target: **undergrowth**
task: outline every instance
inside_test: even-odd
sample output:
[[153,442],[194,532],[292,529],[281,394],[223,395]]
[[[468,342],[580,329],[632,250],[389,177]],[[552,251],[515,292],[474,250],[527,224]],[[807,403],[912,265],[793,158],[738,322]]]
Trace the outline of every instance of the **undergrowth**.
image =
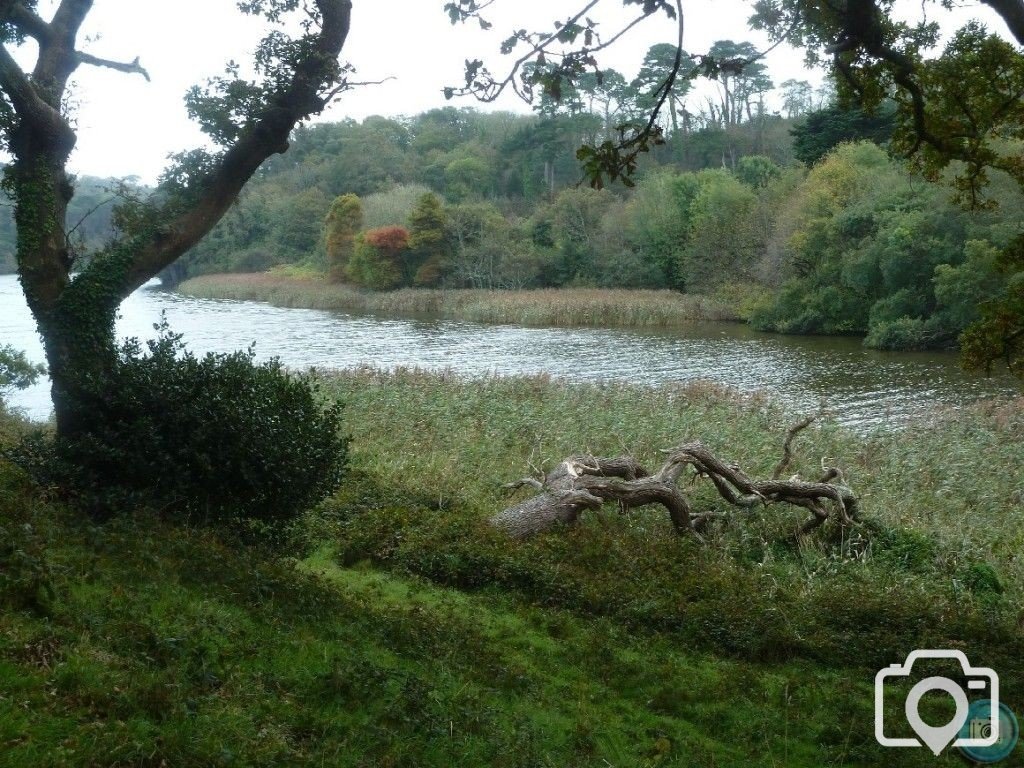
[[[285,545],[240,543],[215,530],[176,526],[139,512],[98,525],[72,515],[12,467],[0,464],[0,766],[667,766],[778,766],[935,765],[928,750],[885,750],[873,740],[872,683],[877,666],[902,660],[910,648],[944,643],[999,671],[1004,701],[1021,712],[1020,446],[1024,428],[1020,404],[989,405],[890,434],[859,438],[827,423],[801,434],[795,471],[811,475],[824,455],[839,463],[864,501],[865,525],[852,532],[829,527],[804,547],[790,541],[802,514],[772,507],[716,527],[707,546],[674,535],[663,512],[653,510],[623,518],[610,510],[522,544],[489,530],[485,518],[509,501],[499,485],[576,451],[626,452],[656,466],[660,449],[696,436],[755,475],[772,471],[789,416],[761,398],[740,398],[713,387],[645,388],[562,384],[542,378],[464,381],[444,374],[357,372],[325,380],[324,389],[343,399],[353,469],[338,496],[305,516]],[[691,491],[698,507],[713,504],[716,497],[698,483]],[[0,440],[19,431],[6,422]],[[903,716],[897,696],[888,714]],[[960,764],[948,754],[938,764]]]

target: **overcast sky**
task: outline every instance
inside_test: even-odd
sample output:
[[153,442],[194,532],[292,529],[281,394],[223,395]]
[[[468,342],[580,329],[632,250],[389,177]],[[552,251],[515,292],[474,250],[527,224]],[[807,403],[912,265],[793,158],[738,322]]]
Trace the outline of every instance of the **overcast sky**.
[[[101,57],[129,61],[139,55],[153,80],[82,66],[76,75],[76,114],[80,140],[70,163],[74,172],[102,176],[136,176],[151,183],[165,165],[166,154],[200,145],[202,136],[186,117],[181,98],[190,86],[222,71],[227,60],[247,61],[264,28],[258,21],[238,13],[234,0],[177,0],[165,3],[139,0],[96,0],[80,48]],[[542,29],[579,7],[579,0],[501,0],[489,15],[496,28],[487,34],[474,25],[452,26],[443,10],[444,0],[354,0],[353,26],[342,57],[358,67],[357,81],[395,77],[384,84],[360,88],[343,95],[320,120],[361,119],[371,114],[412,115],[445,104],[441,88],[460,83],[465,58],[482,58],[495,73],[501,69],[500,42],[514,28]],[[745,26],[751,11],[749,0],[684,0],[686,50],[704,53],[716,39],[750,40],[763,49],[767,40]],[[648,19],[601,57],[602,67],[614,67],[631,79],[651,43],[675,41],[675,26],[666,17]],[[782,45],[765,59],[775,84],[794,77],[820,83],[821,75],[803,67],[802,53]],[[1004,24],[987,7],[969,3],[950,14],[928,4],[949,33],[969,18],[979,18],[1004,35]],[[628,17],[620,0],[605,0],[592,15],[607,31]],[[914,0],[897,0],[902,13],[919,19],[922,5]],[[530,108],[511,97],[485,109],[503,108],[526,112]],[[28,45],[16,55],[26,65],[33,63],[34,52]],[[47,16],[55,2],[42,0],[39,11]],[[477,105],[471,98],[448,102],[457,105]]]

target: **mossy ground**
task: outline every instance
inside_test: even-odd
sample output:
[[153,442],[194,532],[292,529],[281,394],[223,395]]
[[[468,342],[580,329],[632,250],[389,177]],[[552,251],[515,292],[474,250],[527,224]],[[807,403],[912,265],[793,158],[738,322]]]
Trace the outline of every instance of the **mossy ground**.
[[[926,750],[884,750],[873,741],[872,687],[875,670],[915,647],[952,645],[1000,672],[1005,702],[1023,711],[1021,513],[1024,419],[1019,403],[980,408],[893,433],[863,439],[826,424],[801,435],[797,470],[811,474],[823,455],[837,459],[864,500],[866,524],[854,534],[830,528],[801,548],[788,537],[803,515],[774,507],[716,528],[707,547],[675,536],[658,510],[624,519],[610,511],[527,543],[513,544],[487,529],[485,516],[508,501],[499,485],[575,451],[632,452],[653,465],[659,449],[696,436],[755,475],[771,471],[789,416],[762,399],[738,399],[717,389],[563,385],[543,378],[465,380],[410,371],[387,375],[363,371],[333,378],[327,387],[345,402],[353,465],[346,487],[274,544],[244,545],[227,533],[172,526],[142,512],[98,526],[75,517],[6,466],[0,474],[0,766],[94,765],[589,766],[786,766],[935,765]],[[702,509],[716,502],[699,483],[692,493]]]

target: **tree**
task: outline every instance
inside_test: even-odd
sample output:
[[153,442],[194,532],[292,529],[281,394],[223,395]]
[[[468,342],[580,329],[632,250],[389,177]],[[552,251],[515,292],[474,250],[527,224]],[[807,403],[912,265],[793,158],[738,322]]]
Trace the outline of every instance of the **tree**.
[[805,80],[788,79],[781,84],[782,96],[782,106],[787,118],[791,119],[801,116],[811,109],[813,101],[813,89],[810,83]]
[[[963,26],[936,56],[932,54],[939,42],[939,25],[934,22],[909,25],[891,14],[891,3],[874,0],[854,0],[844,3],[797,0],[758,0],[751,22],[778,41],[788,40],[807,49],[808,62],[829,61],[836,78],[839,98],[872,113],[888,97],[896,103],[896,127],[891,145],[933,181],[947,171],[959,202],[974,209],[995,204],[984,195],[995,171],[1002,171],[1024,188],[1024,170],[1019,141],[1024,135],[1024,60],[1020,49],[973,21]],[[1000,358],[1019,370],[1024,336],[1024,303],[1021,299],[1024,271],[1020,243],[1007,249],[1002,264],[1006,280],[1004,298],[987,303],[980,321],[965,333],[966,361],[971,368],[987,369]],[[1020,0],[984,0],[1003,20],[1018,45],[1024,45],[1024,3]],[[949,10],[953,4],[939,0],[927,0],[921,5]]]
[[526,242],[522,232],[517,231],[495,206],[489,203],[456,204],[446,209],[447,227],[451,237],[453,254],[451,275],[458,285],[488,289],[515,289],[522,288],[534,282],[541,268],[536,245]]
[[708,54],[715,63],[713,75],[719,84],[720,97],[718,118],[723,128],[730,128],[744,122],[744,114],[749,122],[753,118],[753,100],[758,97],[758,115],[763,115],[763,102],[759,99],[773,87],[765,66],[756,60],[761,56],[754,45],[748,42],[737,43],[731,40],[715,41]]
[[451,253],[451,246],[446,213],[440,199],[434,193],[427,193],[420,197],[409,218],[409,255],[406,261],[404,281],[406,285],[433,286],[439,283],[448,265]]
[[723,169],[701,171],[697,176],[699,191],[690,206],[690,230],[686,249],[682,254],[681,275],[688,291],[695,292],[707,291],[727,279],[741,281],[748,278],[756,256],[762,251],[764,245],[753,226],[754,219],[752,215],[757,199],[753,191]]
[[379,192],[362,199],[363,215],[363,225],[367,228],[377,228],[390,225],[401,225],[406,222],[417,202],[425,194],[430,192],[429,188],[420,184],[400,184],[386,191]]
[[735,173],[737,178],[744,183],[755,189],[767,188],[770,182],[780,177],[781,173],[780,169],[770,158],[760,155],[751,155],[739,159]]
[[355,194],[347,194],[335,199],[326,219],[324,232],[328,271],[328,281],[334,283],[342,283],[347,275],[347,268],[354,251],[355,236],[363,224],[363,211],[360,199]]
[[[673,71],[677,50],[676,44],[662,43],[651,46],[647,53],[637,76],[631,83],[636,92],[634,105],[640,115],[648,113],[655,107],[660,96],[660,88]],[[683,100],[691,88],[691,80],[687,78],[676,78],[668,91],[667,100],[669,108],[671,130],[674,134],[680,127],[680,116],[682,116],[682,127],[685,133],[690,129],[688,115],[683,104]],[[684,67],[693,68],[694,62],[687,53],[682,52]]]
[[24,389],[34,384],[40,375],[44,374],[45,370],[41,365],[31,363],[22,351],[15,349],[9,345],[0,345],[0,397],[13,389]]
[[552,206],[554,239],[561,258],[558,279],[560,283],[595,283],[596,279],[594,264],[600,245],[602,221],[615,199],[608,191],[586,188],[569,188],[559,194]]
[[687,244],[691,229],[692,205],[700,190],[695,174],[679,174],[668,169],[645,175],[639,184],[627,207],[629,222],[627,236],[633,247],[646,262],[653,263],[661,273],[666,286],[678,290],[686,289],[681,255]]
[[586,100],[587,112],[601,117],[601,133],[590,138],[593,143],[609,139],[615,135],[615,129],[634,95],[634,90],[629,86],[621,73],[613,69],[587,73],[581,76],[576,84],[581,96]]
[[331,206],[331,199],[319,188],[313,186],[287,198],[282,197],[267,201],[264,212],[267,217],[268,243],[271,261],[275,264],[290,260],[313,262],[322,265],[323,225]]
[[445,190],[449,199],[458,202],[474,197],[483,197],[489,190],[492,184],[493,170],[489,163],[480,157],[472,154],[465,154],[454,158],[444,167],[444,178]]
[[[75,184],[65,167],[78,138],[66,108],[71,78],[80,66],[100,66],[149,77],[138,61],[127,63],[105,60],[78,48],[79,30],[92,8],[92,0],[62,0],[49,22],[37,15],[34,0],[4,0],[0,5],[0,133],[14,161],[4,171],[4,188],[14,201],[17,230],[17,265],[23,289],[44,340],[59,433],[65,437],[89,430],[89,412],[77,402],[84,380],[101,381],[115,363],[114,319],[120,301],[198,243],[222,217],[264,160],[287,149],[289,134],[299,121],[320,112],[338,89],[345,86],[346,70],[337,62],[350,28],[351,0],[313,0],[300,10],[288,0],[247,0],[238,6],[244,13],[263,16],[276,28],[260,43],[255,60],[255,80],[242,80],[234,66],[203,89],[195,88],[186,97],[186,107],[217,147],[216,151],[198,150],[180,155],[163,176],[154,198],[124,203],[117,214],[118,237],[84,263],[69,249],[67,211]],[[22,71],[8,49],[31,38],[39,48],[32,74]],[[301,34],[292,38],[284,31],[296,13],[302,15]]]
[[354,253],[348,265],[348,276],[355,283],[374,290],[389,290],[399,287],[403,282],[403,277],[407,270],[403,261],[409,246],[409,232],[402,226],[388,226],[362,233],[356,240]]
[[892,109],[881,107],[873,114],[869,114],[858,108],[834,105],[809,112],[801,123],[793,127],[790,131],[794,141],[794,154],[797,160],[811,166],[827,155],[830,151],[841,143],[868,140],[881,145],[887,144],[891,138],[894,126]]

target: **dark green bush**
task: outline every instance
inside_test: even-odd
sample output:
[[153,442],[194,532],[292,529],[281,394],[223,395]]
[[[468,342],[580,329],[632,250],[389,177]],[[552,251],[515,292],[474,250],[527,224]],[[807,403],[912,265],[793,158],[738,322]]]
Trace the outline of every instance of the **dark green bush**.
[[288,374],[277,360],[256,364],[253,351],[197,357],[185,350],[180,338],[163,328],[157,340],[147,342],[148,354],[136,339],[120,347],[112,371],[98,384],[87,384],[79,405],[87,419],[87,429],[73,438],[22,444],[17,457],[40,480],[66,489],[75,501],[101,516],[125,507],[144,506],[193,521],[240,520],[271,522],[291,519],[338,487],[345,464],[347,441],[340,433],[340,405],[321,405],[312,379]]
[[884,321],[872,326],[864,341],[865,346],[874,349],[912,351],[935,348],[941,340],[942,336],[933,319],[925,320],[918,318],[902,317],[891,321]]

